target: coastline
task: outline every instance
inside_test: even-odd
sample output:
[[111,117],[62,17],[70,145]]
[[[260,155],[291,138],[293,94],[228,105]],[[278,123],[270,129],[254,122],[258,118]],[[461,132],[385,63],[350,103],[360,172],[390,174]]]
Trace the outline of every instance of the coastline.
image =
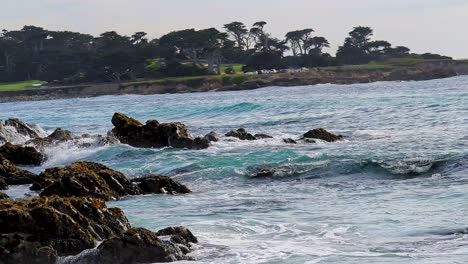
[[383,81],[418,81],[447,78],[468,74],[468,63],[460,61],[441,61],[439,62],[425,62],[411,66],[383,69],[357,69],[345,70],[339,67],[332,69],[322,68],[311,69],[305,72],[291,73],[280,73],[248,76],[248,75],[205,76],[179,79],[153,80],[115,84],[117,83],[85,84],[70,86],[38,88],[15,91],[5,91],[0,93],[0,103],[24,101],[32,101],[94,97],[108,95],[140,94],[141,95],[175,93],[183,93],[249,90],[274,86],[304,86],[322,84],[344,84],[369,83]]

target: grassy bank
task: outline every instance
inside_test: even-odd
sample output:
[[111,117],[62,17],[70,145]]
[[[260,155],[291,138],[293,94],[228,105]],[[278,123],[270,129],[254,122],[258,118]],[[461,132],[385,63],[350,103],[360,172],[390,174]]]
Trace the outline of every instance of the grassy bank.
[[0,83],[0,91],[13,91],[22,90],[28,88],[30,88],[37,84],[41,84],[45,83],[44,81],[34,80],[28,80],[30,81],[26,81],[14,83],[8,83],[4,84]]

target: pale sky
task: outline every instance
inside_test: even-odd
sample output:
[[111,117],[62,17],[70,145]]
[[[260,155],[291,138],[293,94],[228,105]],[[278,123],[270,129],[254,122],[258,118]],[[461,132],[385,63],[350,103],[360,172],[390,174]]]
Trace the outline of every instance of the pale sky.
[[189,28],[199,29],[213,27],[221,29],[222,25],[234,21],[241,21],[249,26],[257,21],[268,21],[267,29],[273,36],[282,38],[287,31],[312,27],[316,34],[328,38],[332,45],[328,52],[334,53],[337,46],[341,45],[348,32],[356,25],[371,26],[375,31],[375,39],[387,40],[393,44],[407,46],[417,53],[430,52],[439,53],[457,58],[468,58],[468,0],[0,0],[0,27],[10,30],[18,29],[25,25],[34,25],[53,30],[68,30],[97,35],[103,32],[112,30],[129,35],[137,31],[145,31],[152,37],[158,37],[170,31]]

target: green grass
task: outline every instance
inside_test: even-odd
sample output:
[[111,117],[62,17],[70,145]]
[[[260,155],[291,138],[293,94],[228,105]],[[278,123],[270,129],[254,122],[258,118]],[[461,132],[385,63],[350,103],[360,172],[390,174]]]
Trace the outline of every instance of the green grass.
[[225,73],[226,69],[227,69],[231,67],[235,70],[236,74],[242,74],[243,72],[243,70],[242,70],[245,65],[243,64],[224,64],[226,65],[221,65],[221,73],[223,74],[227,74]]
[[46,82],[38,80],[29,80],[31,81],[26,81],[14,83],[10,83],[2,84],[0,82],[0,92],[3,91],[13,91],[22,90],[27,88],[31,88],[34,84],[42,84],[46,83]]

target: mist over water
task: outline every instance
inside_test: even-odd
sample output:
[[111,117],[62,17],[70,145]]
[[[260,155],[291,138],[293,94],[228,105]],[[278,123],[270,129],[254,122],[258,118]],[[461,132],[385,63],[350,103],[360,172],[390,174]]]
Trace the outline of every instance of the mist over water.
[[[142,121],[156,119],[161,122],[179,121],[188,125],[193,135],[201,136],[215,130],[220,134],[242,127],[253,133],[266,133],[275,138],[248,142],[224,137],[207,150],[140,149],[122,145],[80,147],[75,144],[64,144],[46,150],[50,160],[35,173],[48,167],[68,164],[78,159],[100,162],[131,177],[154,173],[170,175],[192,188],[194,194],[177,196],[151,195],[125,198],[107,205],[123,208],[132,225],[157,230],[168,226],[187,225],[201,240],[193,255],[198,260],[191,263],[464,263],[468,257],[468,172],[468,76],[420,82],[388,82],[352,85],[324,85],[292,88],[274,87],[250,91],[188,94],[106,96],[95,98],[0,104],[0,118],[14,117],[39,125],[48,132],[59,126],[76,134],[104,134],[112,128],[111,119],[114,112],[123,112]],[[320,127],[347,137],[342,142],[292,145],[283,143],[282,138],[298,138],[308,130]],[[258,166],[278,168],[278,173],[269,178],[255,177]],[[9,192],[24,192],[28,188],[16,187]]]

